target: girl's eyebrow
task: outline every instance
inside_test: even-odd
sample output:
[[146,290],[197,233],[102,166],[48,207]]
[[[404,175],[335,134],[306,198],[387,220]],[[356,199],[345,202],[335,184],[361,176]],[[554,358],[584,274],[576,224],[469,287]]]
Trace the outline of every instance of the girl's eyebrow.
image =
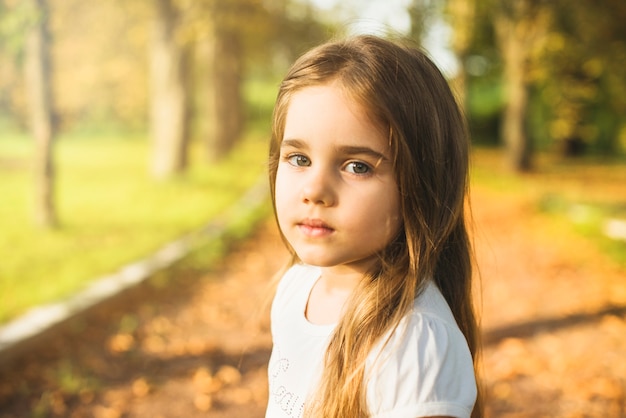
[[280,146],[281,148],[286,147],[290,147],[297,148],[299,149],[308,148],[306,142],[298,139],[283,139]]
[[379,161],[387,161],[390,159],[386,155],[379,152],[369,147],[344,145],[337,148],[339,152],[349,155],[367,155]]
[[[389,159],[386,155],[371,148],[363,146],[341,145],[336,148],[338,153],[346,155],[366,155],[371,157],[379,161],[389,161]],[[298,139],[284,139],[281,143],[281,148],[290,147],[298,149],[308,149],[308,145],[305,141]]]

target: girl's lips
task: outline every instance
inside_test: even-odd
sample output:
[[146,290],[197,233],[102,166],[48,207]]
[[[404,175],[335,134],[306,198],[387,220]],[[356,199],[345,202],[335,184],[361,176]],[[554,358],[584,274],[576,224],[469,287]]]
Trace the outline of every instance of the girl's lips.
[[334,232],[334,229],[322,221],[317,219],[307,219],[297,224],[297,226],[306,236],[313,237],[322,237],[330,235]]

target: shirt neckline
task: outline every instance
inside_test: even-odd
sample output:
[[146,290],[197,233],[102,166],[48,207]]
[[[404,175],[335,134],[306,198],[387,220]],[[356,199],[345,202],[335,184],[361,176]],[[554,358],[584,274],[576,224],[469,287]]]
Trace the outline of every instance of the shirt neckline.
[[315,335],[329,335],[334,330],[338,323],[326,324],[317,324],[313,323],[306,318],[306,308],[310,295],[315,284],[318,282],[321,277],[321,272],[320,267],[304,265],[307,269],[306,274],[306,285],[303,290],[299,301],[298,302],[298,317],[297,319],[299,324],[307,333]]

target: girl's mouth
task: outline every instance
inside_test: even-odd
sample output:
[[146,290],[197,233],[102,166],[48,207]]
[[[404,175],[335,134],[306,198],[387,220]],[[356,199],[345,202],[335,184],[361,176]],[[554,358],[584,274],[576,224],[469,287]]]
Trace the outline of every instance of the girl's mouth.
[[331,235],[335,230],[321,220],[317,219],[305,219],[305,220],[297,224],[298,229],[307,236],[312,237],[323,237]]

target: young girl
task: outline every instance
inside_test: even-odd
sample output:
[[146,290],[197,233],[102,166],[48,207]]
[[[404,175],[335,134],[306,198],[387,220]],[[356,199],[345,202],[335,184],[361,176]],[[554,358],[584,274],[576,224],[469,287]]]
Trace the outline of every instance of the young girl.
[[294,259],[278,285],[271,312],[273,348],[269,366],[269,399],[266,417],[310,417],[325,418],[450,416],[455,417],[481,417],[473,362],[477,351],[477,327],[471,299],[471,257],[464,217],[464,200],[467,188],[469,146],[464,122],[446,81],[432,62],[417,50],[369,35],[321,45],[298,59],[281,84],[275,108],[269,160],[272,197],[280,231]]

